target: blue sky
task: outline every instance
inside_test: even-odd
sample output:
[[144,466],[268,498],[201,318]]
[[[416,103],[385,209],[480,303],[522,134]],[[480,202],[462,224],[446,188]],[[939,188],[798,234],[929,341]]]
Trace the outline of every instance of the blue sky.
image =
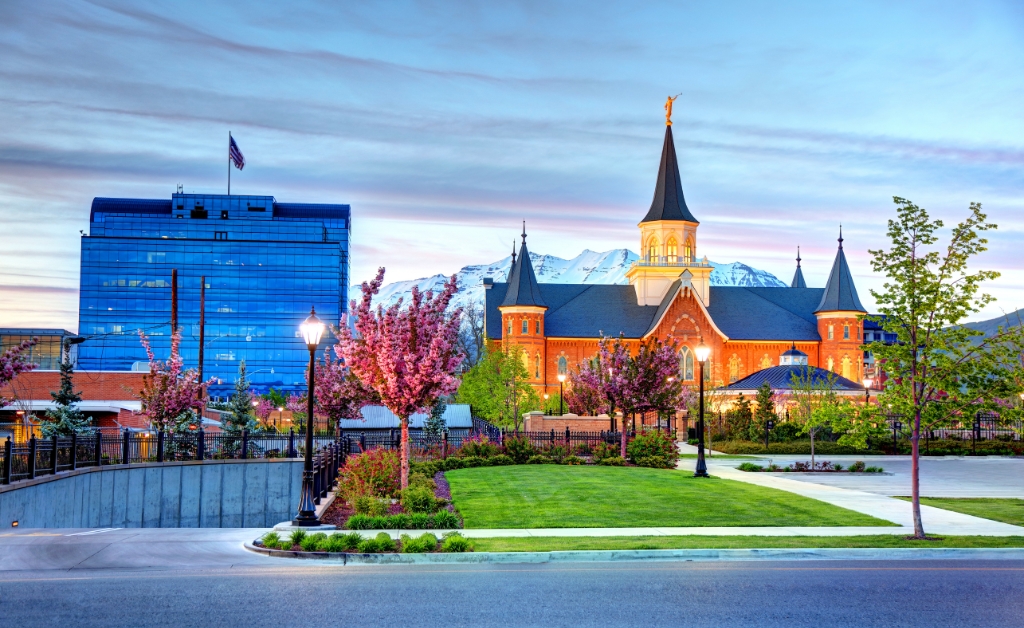
[[230,128],[246,156],[247,167],[231,179],[234,193],[272,194],[282,201],[352,203],[354,219],[353,279],[362,280],[383,264],[391,281],[450,271],[505,256],[525,218],[533,251],[572,257],[584,249],[639,248],[636,224],[650,204],[664,128],[662,106],[667,95],[679,93],[673,125],[688,205],[700,221],[699,252],[721,262],[738,260],[790,279],[795,247],[801,244],[808,283],[822,286],[831,263],[840,221],[862,299],[882,281],[871,274],[867,249],[882,247],[893,194],[909,198],[951,223],[966,215],[969,202],[980,201],[999,228],[979,265],[1005,273],[990,289],[999,299],[986,315],[1023,306],[1024,152],[1024,5],[1018,2],[679,2],[667,3],[551,2],[259,3],[179,2],[152,3],[7,0],[0,4],[0,325],[77,326],[78,230],[86,229],[93,196],[168,198],[179,182],[187,191],[224,192],[226,185],[226,135]]

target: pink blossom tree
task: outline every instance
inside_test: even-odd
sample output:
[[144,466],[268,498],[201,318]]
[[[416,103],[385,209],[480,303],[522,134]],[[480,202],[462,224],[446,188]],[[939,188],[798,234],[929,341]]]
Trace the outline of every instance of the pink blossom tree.
[[620,455],[625,459],[627,438],[626,421],[627,412],[632,411],[632,402],[636,398],[633,390],[635,377],[634,372],[634,364],[628,347],[621,338],[612,339],[608,337],[602,337],[599,342],[598,361],[602,384],[602,391],[608,402],[608,408],[609,416],[613,416],[617,408],[623,411],[623,420],[620,429],[621,438]]
[[600,367],[596,360],[587,360],[582,364],[569,370],[568,377],[568,386],[565,391],[565,402],[570,412],[581,415],[596,415],[604,412],[608,402],[602,390],[602,376]]
[[638,412],[675,410],[680,405],[683,388],[679,376],[679,358],[677,345],[664,343],[655,337],[641,344],[633,361],[633,381],[631,387],[632,398],[630,402],[634,412]]
[[408,487],[409,463],[409,417],[416,412],[428,412],[438,398],[454,393],[459,384],[455,375],[464,356],[458,348],[458,336],[461,320],[461,307],[449,312],[448,307],[457,288],[455,275],[451,277],[439,294],[429,291],[423,294],[414,286],[408,307],[404,307],[402,299],[386,309],[380,306],[372,308],[372,299],[378,293],[384,277],[384,268],[380,268],[375,279],[362,285],[362,299],[358,306],[354,300],[351,307],[356,334],[352,333],[343,320],[337,335],[336,353],[367,388],[374,390],[379,396],[383,405],[399,417],[402,431],[401,473],[402,487]]
[[315,411],[323,415],[336,424],[339,419],[362,418],[361,409],[364,405],[380,403],[380,397],[374,389],[366,387],[341,358],[331,361],[329,354],[325,353],[323,360],[316,362],[315,370],[317,385],[315,391]]
[[[38,341],[34,338],[24,341],[16,346],[10,348],[0,355],[0,390],[4,389],[18,374],[34,370],[37,365],[29,362],[27,352]],[[0,407],[6,405],[10,400],[0,395]]]
[[183,361],[179,352],[181,336],[180,331],[172,332],[170,355],[166,361],[157,360],[148,338],[140,329],[140,341],[146,351],[149,361],[150,373],[143,378],[143,387],[136,395],[142,404],[141,414],[147,417],[152,425],[161,430],[177,430],[200,419],[205,403],[205,386],[213,381],[200,382],[197,369],[183,369]]
[[254,409],[254,414],[261,424],[266,424],[270,417],[273,411],[277,409],[272,400],[264,397],[257,397],[257,404]]

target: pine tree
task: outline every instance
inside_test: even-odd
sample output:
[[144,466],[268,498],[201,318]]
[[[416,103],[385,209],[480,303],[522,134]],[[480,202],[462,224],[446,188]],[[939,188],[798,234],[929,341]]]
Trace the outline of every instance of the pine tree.
[[768,421],[774,421],[776,417],[774,398],[774,392],[766,380],[757,391],[755,398],[756,406],[749,432],[749,437],[751,441],[758,441],[764,436],[765,428]]
[[65,349],[64,355],[60,365],[60,390],[50,393],[56,406],[46,412],[46,418],[42,419],[40,428],[44,436],[48,438],[55,435],[62,437],[87,431],[93,421],[92,417],[86,418],[76,405],[81,401],[80,393],[74,390],[72,378],[73,374],[73,366],[70,359],[69,352]]
[[448,431],[447,425],[443,416],[447,406],[445,398],[439,398],[432,408],[430,414],[424,424],[423,430],[425,435],[434,438],[441,438],[442,434]]
[[258,425],[253,412],[253,396],[250,390],[250,384],[246,375],[245,361],[241,360],[239,367],[238,376],[235,383],[235,393],[229,402],[229,413],[225,416],[223,429],[230,434],[237,434],[244,430],[254,431]]

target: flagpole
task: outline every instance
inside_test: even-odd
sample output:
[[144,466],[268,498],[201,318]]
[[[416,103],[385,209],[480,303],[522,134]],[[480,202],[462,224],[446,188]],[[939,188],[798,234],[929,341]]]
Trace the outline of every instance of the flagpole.
[[229,150],[227,163],[228,175],[228,196],[230,196],[230,191],[231,169],[231,157],[230,150],[231,134],[229,130]]

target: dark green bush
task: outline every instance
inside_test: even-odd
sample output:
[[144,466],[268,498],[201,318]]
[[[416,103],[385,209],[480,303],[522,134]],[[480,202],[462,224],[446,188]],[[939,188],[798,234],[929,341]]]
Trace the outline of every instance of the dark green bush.
[[473,550],[473,545],[469,540],[457,533],[449,533],[444,536],[444,540],[442,544],[442,551],[449,553],[458,553],[469,552]]
[[414,513],[410,515],[410,523],[411,529],[428,529],[431,525],[431,517],[425,513]]
[[533,455],[527,460],[527,464],[552,464],[555,462],[553,460],[545,456],[539,455]]
[[409,479],[409,487],[424,487],[432,492],[436,490],[436,483],[433,478],[433,474],[429,476],[421,472],[414,473],[411,473]]
[[438,541],[437,537],[430,533],[426,533],[414,539],[406,534],[401,535],[401,553],[422,553],[431,552],[436,550]]
[[356,514],[348,518],[345,524],[345,528],[353,530],[358,530],[373,529],[371,525],[370,525],[372,518],[366,515]]
[[403,514],[395,514],[383,518],[385,523],[384,528],[387,529],[409,529],[411,526],[411,521],[409,515]]
[[425,486],[411,486],[401,491],[401,503],[404,510],[410,513],[428,513],[433,512],[436,508],[436,500],[433,490]]
[[507,466],[516,464],[512,457],[505,454],[499,454],[490,458],[491,466]]
[[[728,454],[761,454],[765,453],[787,455],[810,455],[810,439],[806,439],[785,443],[770,443],[766,451],[763,442],[758,443],[747,441],[713,441],[713,450]],[[815,453],[819,455],[838,455],[867,453],[866,451],[828,441],[815,441]]]
[[[630,460],[639,466],[656,466],[656,468],[674,468],[678,457],[678,450],[671,436],[657,430],[649,430],[637,436],[627,446],[627,452]],[[645,464],[640,464],[642,459]]]
[[563,445],[552,445],[543,453],[556,463],[560,463],[569,455],[568,448]]
[[382,532],[372,539],[365,539],[359,542],[357,549],[360,553],[377,553],[394,551],[395,547],[395,543],[387,533]]
[[566,465],[581,465],[585,464],[585,460],[575,455],[570,455],[562,459],[561,464]]
[[292,531],[289,537],[289,542],[288,547],[296,545],[300,545],[307,534],[305,530],[300,529]]
[[612,456],[601,459],[598,463],[599,465],[608,466],[625,466],[625,460],[620,456]]
[[742,462],[736,469],[747,472],[759,472],[764,470],[763,466],[748,462]]
[[460,469],[465,467],[464,460],[453,456],[446,458],[443,462],[443,471],[455,470]]
[[431,461],[419,462],[413,462],[410,466],[410,474],[421,474],[429,478],[433,478],[437,473],[444,470],[444,460],[429,460]]
[[600,461],[607,458],[619,456],[620,449],[619,446],[602,441],[595,444],[592,448],[592,458],[595,463],[600,463]]
[[489,460],[485,458],[469,456],[461,459],[463,464],[463,468],[471,468],[485,466],[489,466]]
[[504,439],[504,445],[505,453],[517,464],[523,464],[536,454],[536,450],[530,441],[524,437],[508,437]]
[[848,470],[851,472],[863,472],[865,468],[865,463],[862,461],[856,461],[850,465]]
[[447,510],[441,510],[433,515],[432,520],[432,527],[435,529],[451,529],[459,527],[459,520],[457,515]]
[[281,543],[279,536],[276,532],[271,532],[263,536],[261,540],[264,547],[270,549],[277,549],[279,544]]
[[369,495],[362,495],[355,498],[352,504],[356,513],[372,516],[381,516],[386,514],[390,506],[390,500],[386,498],[381,498]]
[[884,471],[882,467],[878,466],[869,466],[864,469],[864,472],[869,473],[881,473]]
[[474,438],[466,439],[458,450],[455,455],[461,458],[477,457],[478,458],[489,458],[500,453],[501,450],[497,444],[489,441],[485,435],[478,439]]

